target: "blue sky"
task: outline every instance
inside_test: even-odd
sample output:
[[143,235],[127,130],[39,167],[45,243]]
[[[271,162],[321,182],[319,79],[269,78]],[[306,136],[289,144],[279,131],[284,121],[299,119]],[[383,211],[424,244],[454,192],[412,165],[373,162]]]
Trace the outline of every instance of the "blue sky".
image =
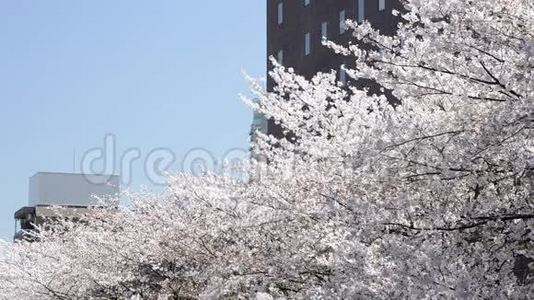
[[[247,92],[248,88],[241,72],[242,68],[255,77],[265,77],[265,1],[235,0],[230,1],[124,0],[105,1],[39,0],[0,0],[0,165],[3,169],[0,173],[0,238],[11,239],[14,229],[13,213],[27,202],[28,178],[37,171],[71,172],[73,168],[73,153],[76,148],[78,166],[83,152],[95,147],[103,147],[105,134],[114,134],[118,155],[130,148],[139,148],[143,160],[152,149],[164,148],[172,150],[179,161],[191,149],[202,147],[217,156],[232,148],[247,148],[251,111],[239,99],[238,94]],[[133,187],[149,183],[143,171],[142,162],[133,167]]]

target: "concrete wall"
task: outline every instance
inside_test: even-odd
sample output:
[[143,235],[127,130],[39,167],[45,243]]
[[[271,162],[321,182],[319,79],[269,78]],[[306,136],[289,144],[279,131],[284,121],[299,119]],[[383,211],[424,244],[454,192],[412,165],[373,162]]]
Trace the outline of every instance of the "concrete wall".
[[96,197],[112,197],[118,195],[119,191],[119,177],[108,175],[89,175],[61,173],[38,173],[30,178],[28,206],[58,205],[59,206],[93,206],[99,204]]

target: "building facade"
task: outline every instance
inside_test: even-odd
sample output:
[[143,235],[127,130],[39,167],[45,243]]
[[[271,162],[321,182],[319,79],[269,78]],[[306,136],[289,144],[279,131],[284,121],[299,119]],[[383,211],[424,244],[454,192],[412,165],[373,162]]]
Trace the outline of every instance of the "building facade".
[[[344,23],[348,19],[359,21],[368,20],[384,34],[394,34],[398,20],[391,14],[393,9],[400,10],[402,6],[398,0],[267,0],[267,63],[268,71],[273,67],[268,57],[273,57],[284,66],[293,68],[297,74],[310,78],[318,72],[327,72],[336,71],[339,81],[344,82],[348,79],[340,66],[352,64],[344,58],[321,44],[324,38],[340,44],[347,44],[351,39],[351,34]],[[266,133],[281,136],[280,128],[269,120]],[[274,82],[267,75],[267,90],[272,91]]]
[[114,200],[106,205],[114,205],[120,192],[120,180],[119,176],[113,175],[98,175],[42,172],[36,174],[30,178],[29,183],[28,206],[23,207],[14,213],[15,223],[15,240],[31,239],[31,232],[38,226],[46,226],[46,223],[58,218],[67,218],[76,219],[85,214],[90,212],[91,207],[103,206],[103,201]]

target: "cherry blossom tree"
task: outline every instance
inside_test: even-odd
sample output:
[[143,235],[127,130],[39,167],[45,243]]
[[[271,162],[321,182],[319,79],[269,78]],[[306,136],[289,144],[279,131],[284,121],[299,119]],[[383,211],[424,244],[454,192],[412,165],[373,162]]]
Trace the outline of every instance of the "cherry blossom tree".
[[[282,299],[287,298],[410,299],[526,299],[534,297],[534,176],[534,138],[534,3],[529,0],[408,0],[395,36],[383,36],[368,23],[348,22],[354,33],[354,43],[347,45],[325,44],[347,58],[347,72],[355,84],[347,86],[337,82],[334,74],[318,74],[309,80],[278,64],[270,74],[276,83],[273,93],[265,91],[261,82],[251,81],[255,101],[245,99],[253,108],[276,121],[286,134],[283,138],[257,134],[254,159],[245,167],[246,179],[210,174],[198,177],[183,175],[170,176],[167,190],[160,194],[147,193],[128,195],[132,203],[123,209],[97,208],[80,220],[60,220],[34,233],[39,243],[21,242],[7,246],[0,263],[0,293],[7,299],[192,299],[235,298]],[[363,80],[373,81],[384,88],[375,93],[359,84]],[[399,99],[393,105],[388,93]]]

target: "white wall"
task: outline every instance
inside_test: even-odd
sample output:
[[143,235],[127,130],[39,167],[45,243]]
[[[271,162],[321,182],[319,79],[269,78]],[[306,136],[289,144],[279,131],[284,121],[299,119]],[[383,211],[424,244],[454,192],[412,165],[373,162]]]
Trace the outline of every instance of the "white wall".
[[61,173],[38,173],[30,178],[29,195],[29,206],[47,205],[70,206],[93,206],[99,204],[97,197],[104,198],[117,196],[120,190],[119,183],[119,177],[114,175],[89,175]]

